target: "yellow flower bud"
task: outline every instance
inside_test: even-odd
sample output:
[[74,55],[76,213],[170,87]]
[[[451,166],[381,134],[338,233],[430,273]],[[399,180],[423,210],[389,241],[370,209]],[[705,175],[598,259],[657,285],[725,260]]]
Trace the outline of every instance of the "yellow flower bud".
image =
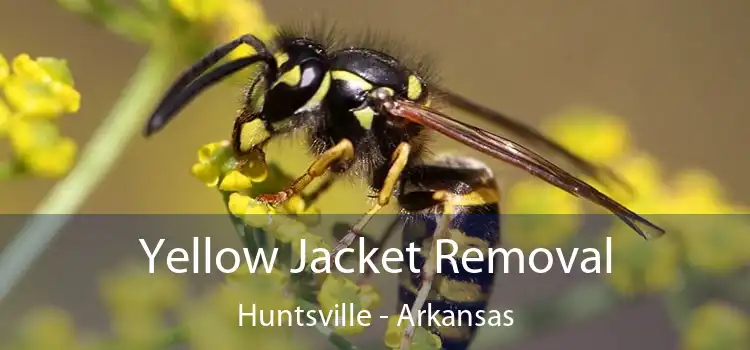
[[[356,313],[365,308],[363,306],[359,288],[354,282],[344,277],[338,277],[331,275],[327,275],[321,287],[317,298],[321,309],[325,312],[332,310],[339,304],[345,304],[353,306],[356,309],[352,311]],[[360,325],[334,326],[334,331],[339,334],[344,335],[354,335],[359,334],[364,331],[365,327]]]
[[9,129],[12,118],[13,113],[4,101],[0,98],[0,136],[6,135]]
[[24,77],[13,75],[7,79],[4,85],[4,89],[5,95],[8,101],[18,112],[29,116],[49,118],[54,118],[64,113],[76,112],[80,104],[80,95],[72,90],[60,87],[50,82],[43,82]]
[[49,74],[36,62],[26,53],[22,53],[15,57],[12,63],[14,73],[19,76],[24,77],[30,78],[42,82],[47,82],[52,80]]
[[505,207],[506,213],[511,214],[507,217],[505,230],[510,243],[522,249],[557,246],[577,233],[579,222],[578,214],[582,212],[580,200],[564,191],[537,180],[527,180],[516,183],[508,192],[507,203]]
[[249,196],[238,193],[232,193],[229,197],[228,204],[228,208],[230,212],[234,215],[239,216],[245,215],[252,200]]
[[375,288],[371,285],[360,285],[359,295],[361,304],[363,309],[372,310],[377,308],[380,304],[381,298],[379,294]]
[[216,19],[222,12],[226,5],[225,1],[211,0],[169,0],[170,6],[178,13],[190,21],[203,22],[210,22]]
[[359,303],[358,288],[354,282],[344,277],[339,277],[332,275],[328,275],[322,285],[319,292],[318,299],[319,304],[324,311],[333,310],[337,304],[344,303]]
[[580,108],[575,108],[553,118],[544,129],[555,139],[563,145],[573,150],[585,159],[598,163],[610,163],[617,158],[623,155],[630,145],[630,135],[627,125],[621,118],[604,112]]
[[217,185],[220,174],[220,172],[218,168],[209,163],[195,163],[191,168],[191,173],[196,177],[203,182],[209,187],[214,187]]
[[275,210],[263,203],[257,201],[253,199],[251,199],[245,212],[242,218],[244,222],[248,225],[252,227],[265,228],[269,226],[272,222],[271,215],[275,214]]
[[76,342],[76,334],[74,322],[70,316],[65,312],[61,310],[52,308],[42,308],[34,311],[28,316],[24,320],[22,328],[22,337],[27,348],[36,349],[62,350],[75,348]]
[[[390,349],[399,349],[404,335],[405,329],[410,323],[406,320],[399,322],[400,315],[391,315],[388,320],[386,332],[384,338],[385,345]],[[434,350],[442,348],[442,341],[438,336],[422,327],[416,327],[413,335],[411,344],[409,348],[411,350]]]
[[299,239],[292,240],[292,250],[295,255],[301,256],[301,238],[305,239],[305,248],[306,250],[304,254],[307,259],[306,264],[315,259],[319,254],[312,251],[317,248],[321,248],[325,250],[331,251],[331,247],[327,244],[323,238],[314,234],[308,232],[304,232],[306,233]]
[[673,186],[674,193],[671,208],[675,214],[727,214],[732,211],[725,200],[723,190],[717,179],[712,175],[701,170],[689,170],[679,174]]
[[8,63],[4,56],[0,53],[0,85],[2,85],[7,77],[10,75],[10,68]]
[[250,178],[238,171],[234,170],[226,174],[219,185],[219,189],[226,191],[241,191],[249,189],[252,185]]
[[199,162],[212,162],[217,151],[225,147],[229,146],[229,142],[225,141],[220,142],[214,142],[204,145],[200,147],[197,153],[197,157]]
[[73,88],[73,79],[67,67],[67,61],[44,57],[33,60],[26,54],[20,54],[12,62],[14,75],[7,79],[4,85],[5,94],[8,101],[18,112],[25,115],[52,118],[64,113],[70,113],[77,112],[80,107],[80,93]]
[[36,176],[53,178],[65,175],[72,167],[75,161],[77,152],[77,146],[73,140],[69,138],[62,138],[52,147],[40,148],[26,155],[23,159],[28,170]]
[[[229,0],[224,3],[224,11],[222,16],[225,34],[226,37],[234,38],[249,32],[255,35],[265,41],[271,38],[275,32],[275,27],[268,22],[261,4],[255,1],[233,0]],[[245,44],[230,52],[229,58],[233,59],[247,56],[253,54],[254,50]]]
[[278,240],[283,243],[289,243],[294,240],[298,240],[302,238],[307,232],[307,227],[302,223],[293,219],[289,218],[285,216],[281,216],[274,221],[277,221],[277,225],[273,232],[274,236]]
[[663,292],[668,290],[676,284],[680,277],[679,256],[679,250],[677,245],[671,237],[663,237],[657,240],[646,241],[632,232],[629,227],[618,224],[608,236],[612,237],[612,273],[607,276],[610,283],[620,292],[627,295],[642,293]]
[[299,195],[295,195],[287,200],[283,205],[286,211],[293,214],[303,213],[305,209],[305,201]]
[[699,307],[695,310],[690,318],[686,331],[683,337],[683,342],[686,350],[738,349],[745,349],[750,348],[750,318],[738,309],[722,302],[710,302]]

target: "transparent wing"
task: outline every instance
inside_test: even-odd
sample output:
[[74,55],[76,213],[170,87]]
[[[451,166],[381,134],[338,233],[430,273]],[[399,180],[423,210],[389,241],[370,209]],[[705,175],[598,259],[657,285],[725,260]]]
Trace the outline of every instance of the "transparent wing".
[[[383,104],[383,107],[388,113],[422,125],[479,151],[520,168],[545,181],[576,196],[584,198],[609,210],[645,238],[654,238],[665,234],[664,230],[637,214],[603,193],[534,152],[517,143],[492,133],[456,120],[440,112],[406,100],[395,100]],[[644,225],[649,229],[645,230],[640,225]]]
[[440,94],[440,100],[451,106],[472,114],[501,127],[532,145],[541,147],[540,150],[560,155],[583,173],[607,186],[612,182],[616,183],[633,195],[633,189],[626,181],[610,169],[585,160],[557,142],[546,136],[537,130],[518,121],[506,115],[476,103],[458,94],[439,87],[430,88]]

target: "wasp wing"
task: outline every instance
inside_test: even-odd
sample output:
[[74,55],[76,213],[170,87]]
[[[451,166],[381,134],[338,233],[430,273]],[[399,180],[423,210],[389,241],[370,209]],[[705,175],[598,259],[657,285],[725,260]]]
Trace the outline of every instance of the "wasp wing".
[[440,95],[440,101],[493,123],[530,142],[539,145],[552,152],[559,154],[585,174],[605,185],[609,184],[605,180],[606,178],[617,183],[625,189],[632,195],[634,190],[628,183],[609,168],[597,165],[582,158],[571,151],[564,146],[544,135],[540,132],[508,116],[476,103],[460,95],[445,89],[437,87],[432,87]]
[[[585,198],[607,209],[617,216],[642,236],[647,239],[663,235],[665,231],[598,190],[536,153],[515,142],[492,133],[459,121],[433,109],[406,100],[396,99],[383,104],[383,108],[390,114],[427,127],[477,150],[518,167],[551,184],[576,196]],[[644,224],[657,232],[647,233],[637,223]]]

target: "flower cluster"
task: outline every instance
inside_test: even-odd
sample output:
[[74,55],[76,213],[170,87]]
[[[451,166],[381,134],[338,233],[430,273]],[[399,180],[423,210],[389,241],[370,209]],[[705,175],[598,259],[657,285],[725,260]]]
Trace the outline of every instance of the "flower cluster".
[[53,178],[64,176],[70,169],[76,160],[77,146],[73,139],[60,134],[57,121],[61,115],[78,112],[82,98],[74,86],[74,81],[65,61],[56,58],[42,57],[34,59],[25,53],[16,56],[10,63],[0,54],[0,85],[4,98],[0,98],[0,137],[7,138],[13,152],[11,159],[0,160],[0,178],[8,178],[25,174],[42,177]]
[[[613,286],[625,294],[666,291],[680,280],[681,263],[704,272],[728,273],[750,262],[750,238],[747,234],[750,223],[738,214],[742,209],[726,199],[717,180],[705,171],[693,169],[684,170],[667,179],[658,163],[649,155],[636,149],[626,123],[620,118],[609,113],[588,109],[573,109],[550,120],[545,127],[547,133],[563,145],[591,161],[610,166],[633,187],[635,194],[624,193],[615,188],[605,187],[599,188],[636,212],[667,229],[668,234],[656,240],[645,241],[624,225],[616,222],[606,235],[613,237],[613,273],[609,276]],[[581,201],[540,181],[521,181],[509,191],[507,212],[536,214],[555,213],[575,214],[582,213]],[[563,243],[577,232],[574,215],[560,215],[531,224],[508,230],[508,240],[513,244],[523,247],[554,246]],[[554,220],[557,225],[542,228]],[[595,180],[588,180],[595,185],[600,186]]]
[[[244,156],[241,162],[235,159],[228,142],[215,142],[200,147],[198,154],[198,162],[192,166],[192,174],[206,185],[230,193],[227,197],[227,209],[233,215],[242,219],[246,226],[263,229],[274,237],[274,246],[280,246],[283,252],[287,246],[296,259],[306,257],[305,265],[309,266],[310,262],[320,257],[318,253],[322,250],[331,252],[331,246],[327,244],[324,238],[309,231],[308,226],[312,221],[304,219],[319,213],[314,207],[308,207],[300,196],[291,197],[281,208],[272,207],[253,199],[253,188],[277,176],[269,176],[268,167],[261,151]],[[330,274],[317,274],[312,284],[318,305],[326,313],[338,304],[354,305],[357,310],[372,310],[379,306],[380,296],[372,285],[358,284],[347,278]],[[423,328],[418,328],[415,333],[412,348],[421,349],[440,349],[440,338]],[[387,346],[397,348],[404,331],[404,324],[397,328],[397,322],[391,319],[385,338]],[[356,335],[364,331],[364,327],[357,325],[333,327],[336,333],[342,335]],[[272,274],[278,282],[290,289],[296,289],[289,284],[289,276],[285,273],[275,270]],[[306,242],[304,255],[300,243],[303,238]],[[271,294],[284,294],[277,291]],[[294,217],[282,214],[294,214]]]
[[183,280],[170,272],[158,271],[154,274],[149,274],[145,266],[127,264],[107,275],[102,282],[102,296],[110,316],[111,337],[91,336],[76,327],[71,316],[62,310],[45,308],[34,311],[26,317],[18,334],[8,343],[1,344],[4,349],[68,349],[72,350],[97,349],[167,349],[179,344],[186,344],[192,349],[246,349],[249,343],[264,349],[296,349],[303,348],[289,336],[290,327],[267,327],[248,325],[237,328],[237,308],[239,303],[254,304],[261,310],[287,310],[294,307],[294,301],[285,290],[289,278],[277,269],[270,273],[242,274],[230,275],[227,281],[198,296],[188,297]]
[[[239,303],[246,306],[255,305],[257,311],[270,312],[293,309],[297,303],[288,290],[289,278],[287,273],[275,269],[268,273],[261,271],[251,274],[246,272],[230,275],[228,281],[197,302],[192,302],[186,309],[185,315],[191,348],[198,349],[246,349],[249,344],[262,349],[296,349],[302,347],[289,336],[291,328],[279,321],[276,327],[264,327],[259,324],[243,324],[242,328],[237,328],[237,311]],[[245,268],[237,271],[247,271]]]
[[[188,62],[193,61],[218,44],[223,44],[244,34],[251,33],[264,41],[270,39],[276,33],[276,27],[268,21],[261,4],[256,0],[168,0],[136,1],[136,7],[110,0],[57,0],[61,6],[99,24],[114,32],[137,42],[170,49],[178,53],[180,58]],[[246,46],[240,46],[230,54],[230,59],[251,54],[253,50]]]
[[684,349],[689,350],[734,349],[745,349],[750,348],[750,318],[740,310],[722,302],[710,302],[701,306],[694,310],[688,322],[688,328],[683,337]]

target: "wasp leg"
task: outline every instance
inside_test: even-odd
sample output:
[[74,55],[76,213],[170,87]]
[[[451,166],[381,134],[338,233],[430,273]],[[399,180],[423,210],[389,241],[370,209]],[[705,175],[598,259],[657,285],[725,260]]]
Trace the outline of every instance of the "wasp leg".
[[277,205],[287,200],[291,197],[302,192],[312,181],[326,173],[330,167],[337,163],[350,162],[354,156],[354,149],[352,143],[346,139],[343,140],[317,157],[315,161],[311,164],[304,175],[295,180],[283,190],[277,193],[260,195],[257,199],[272,205]]
[[[438,222],[427,257],[422,269],[422,277],[421,284],[411,308],[411,312],[412,318],[416,317],[419,318],[420,312],[426,301],[432,289],[434,280],[437,275],[437,242],[442,239],[448,239],[451,237],[450,232],[450,223],[452,218],[453,206],[450,202],[444,199],[443,206],[443,214]],[[408,349],[414,333],[417,320],[413,319],[405,328],[400,349],[403,350]]]
[[333,259],[339,251],[349,246],[360,233],[370,220],[377,213],[390,202],[399,179],[403,171],[407,164],[411,150],[411,146],[407,143],[401,143],[394,152],[391,165],[385,179],[383,186],[378,194],[377,203],[361,218],[357,222],[342,239],[338,241],[331,254],[331,259]]
[[329,173],[328,175],[322,183],[308,194],[304,195],[304,199],[307,207],[312,206],[321,196],[325,194],[338,179],[340,175],[335,173],[333,174]]

